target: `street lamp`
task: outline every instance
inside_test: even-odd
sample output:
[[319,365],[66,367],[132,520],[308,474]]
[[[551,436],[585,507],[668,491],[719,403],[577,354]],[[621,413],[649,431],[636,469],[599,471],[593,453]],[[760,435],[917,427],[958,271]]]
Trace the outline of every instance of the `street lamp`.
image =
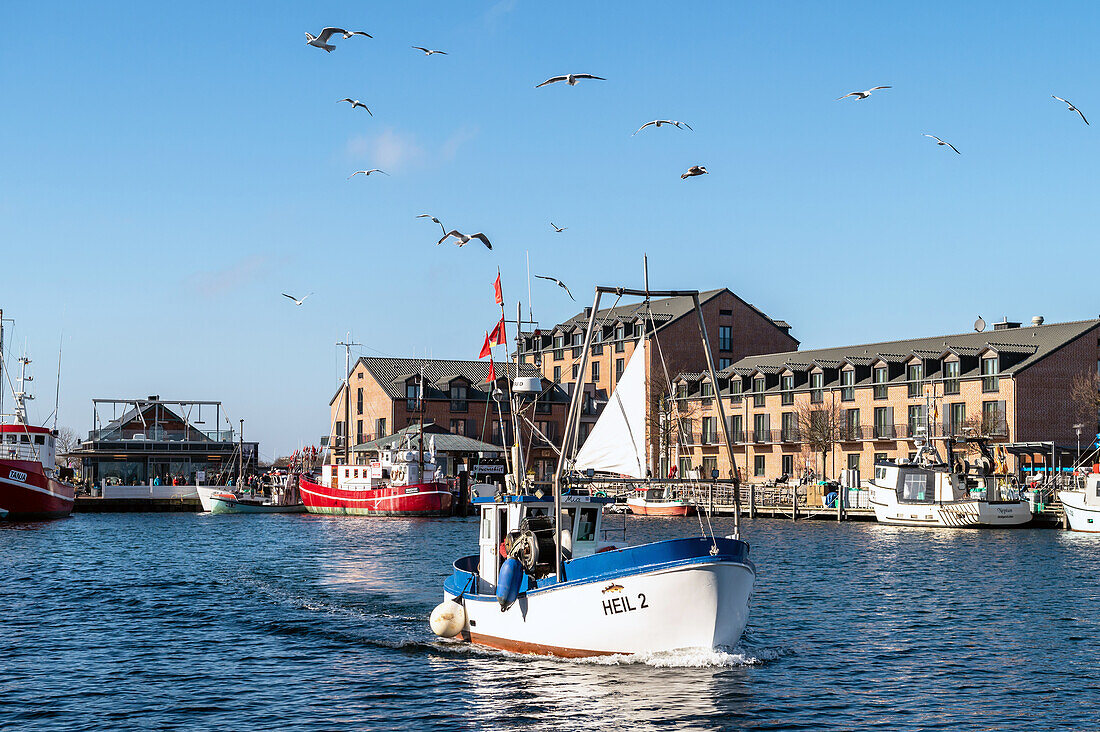
[[1080,461],[1081,454],[1080,443],[1080,439],[1081,431],[1084,426],[1082,423],[1077,423],[1072,426],[1075,431],[1077,440],[1077,452],[1076,456],[1078,464]]

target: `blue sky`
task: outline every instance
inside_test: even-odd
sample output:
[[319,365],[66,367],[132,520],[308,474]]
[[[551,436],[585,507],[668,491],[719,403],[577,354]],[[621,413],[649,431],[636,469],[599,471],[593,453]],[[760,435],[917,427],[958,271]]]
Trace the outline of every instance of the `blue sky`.
[[[642,252],[649,252],[653,287],[730,288],[774,317],[788,320],[806,348],[968,330],[975,317],[1068,320],[1098,316],[1094,269],[1097,133],[1049,95],[1066,97],[1100,121],[1094,40],[1100,25],[1096,3],[935,3],[401,2],[195,2],[184,3],[76,2],[7,3],[2,15],[9,32],[0,49],[0,154],[0,240],[5,263],[0,305],[19,325],[8,346],[36,358],[39,419],[51,412],[57,342],[65,338],[60,423],[88,430],[93,396],[221,399],[270,458],[328,431],[328,403],[344,361],[333,344],[349,331],[368,354],[473,358],[496,315],[489,288],[499,266],[509,300],[526,295],[526,253],[534,272],[558,275],[586,302],[595,283],[640,285]],[[554,284],[534,281],[535,318],[550,325],[579,310]],[[430,211],[451,227],[488,234],[496,247],[435,247],[439,227],[415,215]],[[375,38],[340,41],[332,54],[305,45],[303,34],[329,24],[367,31]],[[590,72],[609,80],[532,88],[551,75]],[[660,117],[688,121],[695,132],[651,128],[632,138],[639,124]],[[862,102],[836,96],[879,84],[893,86]],[[375,116],[334,103],[345,95],[367,102]],[[682,181],[678,175],[693,164],[707,165],[711,175]],[[345,177],[363,167],[383,167],[391,176]],[[956,144],[959,156],[921,136],[926,131]],[[279,295],[316,292],[300,309]],[[450,55],[425,57],[410,45],[444,49]]]

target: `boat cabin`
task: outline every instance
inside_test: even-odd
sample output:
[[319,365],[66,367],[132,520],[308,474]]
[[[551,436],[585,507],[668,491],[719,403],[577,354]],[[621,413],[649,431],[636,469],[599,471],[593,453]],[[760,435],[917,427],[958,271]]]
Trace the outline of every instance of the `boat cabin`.
[[375,489],[388,485],[398,486],[415,485],[442,481],[444,473],[441,466],[432,461],[432,456],[428,453],[424,453],[425,461],[421,467],[418,450],[398,450],[382,450],[380,460],[371,461],[368,465],[357,465],[327,464],[322,467],[322,485],[329,487],[339,486],[352,490],[362,490]]
[[0,428],[0,457],[10,460],[18,460],[42,463],[43,470],[51,470],[55,467],[56,435],[47,428],[18,424],[2,424]]
[[[497,497],[474,497],[473,502],[478,509],[480,518],[478,584],[477,592],[482,594],[495,592],[500,567],[505,558],[502,554],[502,547],[509,532],[517,532],[524,528],[524,520],[544,517],[551,520],[554,509],[553,497],[545,497],[508,495]],[[561,499],[562,513],[562,550],[567,559],[591,555],[609,547],[602,539],[602,507],[613,500],[609,498],[583,495],[563,495]],[[553,557],[539,559],[553,565]]]
[[876,463],[874,483],[877,487],[895,490],[898,503],[942,503],[977,498],[991,502],[1014,502],[1019,500],[1019,492],[1007,485],[1004,476],[960,474],[949,470],[946,465],[928,465],[905,461],[895,463]]
[[1087,476],[1083,492],[1084,503],[1086,506],[1100,508],[1100,474],[1096,473],[1091,473]]

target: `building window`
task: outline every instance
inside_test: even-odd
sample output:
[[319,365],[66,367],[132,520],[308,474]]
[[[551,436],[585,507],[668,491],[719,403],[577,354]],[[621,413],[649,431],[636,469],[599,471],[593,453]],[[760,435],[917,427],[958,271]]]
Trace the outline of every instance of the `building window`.
[[579,369],[579,364],[574,363],[571,368],[571,377],[573,381],[577,380]]
[[731,415],[729,418],[729,424],[730,438],[731,442],[738,443],[744,441],[742,415]]
[[615,353],[621,353],[625,351],[625,326],[619,324],[615,329]]
[[875,464],[883,463],[887,462],[888,458],[888,454],[884,452],[875,452],[873,460]]
[[717,458],[712,456],[702,457],[702,478],[705,480],[709,480],[714,478],[717,472]]
[[840,372],[841,382],[841,397],[842,401],[854,401],[854,396],[855,370],[846,370]]
[[688,388],[687,384],[679,384],[676,388],[676,398],[682,400],[688,398]]
[[909,405],[908,410],[908,422],[907,420],[908,435],[910,438],[925,435],[926,429],[924,410],[924,405]]
[[386,418],[379,418],[375,420],[376,428],[375,430],[377,439],[378,438],[386,436]]
[[621,358],[617,358],[615,365],[615,372],[616,384],[620,378],[621,379],[625,366],[625,359]]
[[847,456],[847,468],[850,470],[854,470],[858,471],[860,468],[860,454],[856,453],[849,453]]
[[702,417],[701,422],[701,444],[713,444],[717,443],[716,417]]
[[754,477],[764,477],[766,470],[766,456],[762,455],[756,455],[754,458]]
[[362,415],[364,406],[363,390],[361,387],[357,389],[357,413]]
[[450,430],[453,434],[460,435],[465,435],[466,431],[465,420],[461,419],[450,419]]
[[893,409],[890,407],[875,407],[873,416],[874,422],[874,437],[878,439],[893,439],[895,436],[893,426]]
[[603,352],[603,348],[602,344],[597,344],[592,345],[591,352],[592,356],[600,356]]
[[732,350],[732,327],[727,325],[719,326],[719,351],[728,351]]
[[888,395],[887,391],[888,371],[888,367],[876,367],[873,371],[873,396],[875,400],[887,399]]
[[907,368],[908,394],[909,399],[919,397],[922,395],[923,364],[910,364]]
[[768,426],[768,414],[755,414],[753,417],[753,429],[754,427],[753,441],[757,443],[764,443],[769,441]]
[[599,380],[600,376],[599,362],[594,361],[591,365],[591,379],[594,384]]
[[944,395],[956,395],[960,393],[960,383],[959,379],[960,371],[960,362],[956,361],[951,361],[943,363],[944,387]]
[[990,437],[1007,437],[1006,405],[1006,401],[986,401],[982,403],[982,435]]
[[732,364],[732,360],[729,358],[720,358],[718,366],[719,370],[723,370],[730,367]]
[[737,377],[730,380],[731,404],[737,404],[741,402],[742,386],[741,378]]
[[553,378],[555,383],[561,383],[561,366],[554,366],[553,371]]
[[681,456],[679,460],[679,474],[681,478],[685,478],[692,469],[691,458],[690,456]]
[[362,418],[357,421],[356,436],[357,434],[356,444],[362,444],[364,441],[363,422]]
[[949,427],[951,435],[958,435],[963,433],[966,420],[966,404],[963,402],[949,404]]
[[765,407],[765,396],[764,392],[766,387],[764,377],[757,377],[752,380],[753,400],[753,407]]
[[500,421],[494,419],[491,423],[491,443],[497,445],[504,445],[503,436],[502,425]]
[[857,440],[862,438],[860,427],[859,409],[848,409],[844,411],[843,434],[844,439],[849,440]]
[[468,408],[467,395],[467,386],[462,384],[452,384],[450,390],[450,411],[462,413],[466,412]]
[[700,406],[708,406],[711,404],[711,400],[714,395],[714,390],[713,385],[709,382],[703,382],[700,386],[700,393],[701,401]]
[[685,444],[694,444],[693,427],[692,420],[689,418],[679,418],[679,426],[681,438]]
[[785,406],[794,405],[794,375],[786,375],[781,377],[781,404]]
[[810,399],[812,403],[823,403],[823,392],[824,374],[820,372],[810,374],[811,390]]
[[793,475],[794,471],[794,455],[782,455],[781,460],[781,473],[789,477]]
[[798,441],[797,415],[793,412],[786,412],[781,414],[781,440],[784,442],[794,442]]
[[419,392],[418,385],[414,382],[408,382],[406,385],[406,409],[409,411],[418,411],[419,409],[418,400]]
[[999,389],[999,359],[995,357],[983,358],[981,363],[982,383],[982,388],[983,392],[997,392]]

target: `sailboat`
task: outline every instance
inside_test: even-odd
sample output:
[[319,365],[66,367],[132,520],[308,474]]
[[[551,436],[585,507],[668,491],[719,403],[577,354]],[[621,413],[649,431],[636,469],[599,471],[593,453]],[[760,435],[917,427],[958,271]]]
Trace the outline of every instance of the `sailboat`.
[[[666,540],[620,548],[604,540],[602,529],[603,508],[611,499],[588,494],[584,484],[598,469],[642,478],[645,461],[645,338],[636,348],[615,392],[582,448],[572,460],[564,454],[576,438],[584,384],[574,387],[551,495],[534,492],[524,483],[522,459],[513,460],[515,491],[472,499],[480,514],[478,553],[458,558],[444,584],[444,600],[433,612],[429,622],[436,635],[509,651],[565,657],[650,653],[732,646],[739,640],[747,623],[756,573],[747,544],[739,538],[739,529],[730,537],[699,536]],[[585,375],[601,296],[608,293],[645,297],[690,295],[699,314],[697,291],[661,293],[597,286],[578,373]],[[700,314],[700,331],[713,378],[713,367],[704,323]]]

